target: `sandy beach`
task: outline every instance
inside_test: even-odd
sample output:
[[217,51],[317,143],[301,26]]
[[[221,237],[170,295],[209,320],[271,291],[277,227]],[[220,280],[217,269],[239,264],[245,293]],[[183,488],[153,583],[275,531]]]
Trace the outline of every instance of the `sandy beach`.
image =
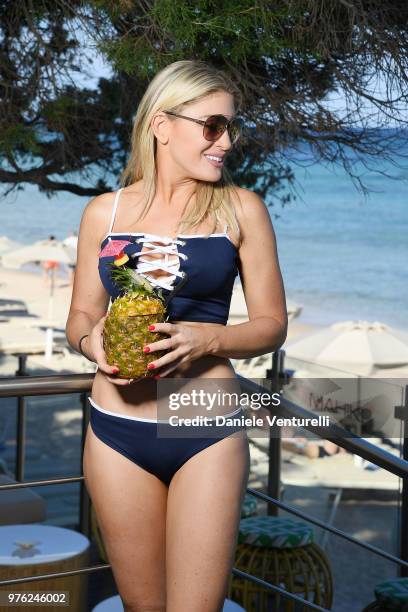
[[[11,310],[11,308],[6,308],[5,300],[20,300],[24,302],[30,314],[40,319],[46,319],[48,315],[49,287],[46,286],[42,275],[21,269],[16,270],[0,267],[0,304],[3,310]],[[54,298],[54,318],[56,323],[65,322],[68,314],[72,290],[66,278],[58,276],[55,283]],[[11,311],[9,317],[13,318]]]
[[[13,376],[18,364],[16,353],[27,354],[26,368],[30,374],[44,375],[52,373],[87,372],[95,372],[95,365],[73,351],[68,345],[65,334],[65,327],[70,305],[72,290],[66,277],[58,276],[55,283],[52,313],[52,320],[49,319],[49,302],[50,288],[45,283],[42,275],[21,269],[13,270],[0,267],[0,376]],[[45,360],[46,330],[51,322],[53,330],[53,353],[49,360]]]

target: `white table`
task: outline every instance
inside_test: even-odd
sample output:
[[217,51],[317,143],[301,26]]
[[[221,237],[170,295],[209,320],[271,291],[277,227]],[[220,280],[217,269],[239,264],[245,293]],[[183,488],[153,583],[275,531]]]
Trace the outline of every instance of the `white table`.
[[[86,567],[89,563],[89,541],[87,537],[80,533],[69,529],[37,523],[31,524],[16,524],[0,526],[0,580],[4,580],[72,570]],[[86,609],[87,583],[87,574],[54,579],[49,579],[0,587],[1,591],[54,591],[58,592],[69,591],[70,602],[69,609],[76,610]],[[12,608],[26,612],[28,604]],[[62,606],[46,606],[47,610],[60,610]]]

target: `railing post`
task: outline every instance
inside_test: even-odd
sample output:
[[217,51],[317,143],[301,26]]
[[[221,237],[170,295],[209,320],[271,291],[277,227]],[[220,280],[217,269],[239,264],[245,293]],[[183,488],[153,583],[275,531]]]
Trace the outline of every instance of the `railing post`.
[[[400,556],[403,561],[408,561],[408,479],[406,476],[402,481],[401,510],[400,548]],[[408,462],[408,384],[405,387],[405,394],[403,412],[403,420],[404,424],[403,431],[403,459]],[[408,577],[408,571],[406,567],[400,565],[400,577]]]
[[[17,401],[16,441],[16,457],[15,480],[19,482],[23,482],[24,478],[25,448],[25,412],[26,404],[24,396],[18,396]],[[19,365],[15,375],[19,377],[22,376],[27,376],[26,365],[27,355],[23,354],[18,354],[18,361]]]
[[[278,500],[280,499],[280,486],[281,464],[281,431],[278,427],[276,431],[276,435],[272,435],[272,430],[270,427],[269,434],[269,458],[268,475],[267,492],[268,496],[272,497]],[[280,372],[283,365],[283,358],[282,351],[278,350],[272,353],[272,368],[266,370],[266,378],[269,384],[269,389],[271,393],[279,392],[280,388]],[[278,516],[278,507],[273,504],[267,504],[267,514],[270,516]]]
[[[80,484],[80,531],[90,539],[90,498],[83,479]],[[89,421],[89,403],[87,400],[87,391],[80,394],[82,406],[82,422],[81,445],[81,470],[82,472],[83,458],[83,454],[87,429]]]

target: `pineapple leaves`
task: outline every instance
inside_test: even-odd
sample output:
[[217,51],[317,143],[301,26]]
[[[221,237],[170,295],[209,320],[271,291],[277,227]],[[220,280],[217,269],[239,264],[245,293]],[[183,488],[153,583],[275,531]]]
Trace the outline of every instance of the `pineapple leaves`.
[[111,268],[111,277],[120,288],[128,292],[132,292],[140,294],[158,294],[160,299],[164,299],[160,290],[156,291],[156,288],[144,277],[132,268],[123,266],[117,266],[112,262],[108,264]]

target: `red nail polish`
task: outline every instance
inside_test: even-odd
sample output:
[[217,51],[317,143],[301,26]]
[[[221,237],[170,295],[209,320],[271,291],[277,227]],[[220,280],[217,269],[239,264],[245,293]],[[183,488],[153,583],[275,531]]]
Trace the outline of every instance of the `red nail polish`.
[[151,363],[149,363],[147,367],[149,369],[154,369],[156,367],[155,364]]
[[161,376],[159,375],[155,375],[154,378],[157,379],[161,378]]
[[114,367],[113,369],[113,373],[118,373],[119,372],[119,368],[118,367]]
[[149,331],[151,331],[155,330],[155,326],[153,325],[149,325],[148,328]]
[[143,350],[143,352],[147,353],[150,352],[150,348],[148,347],[144,347]]

